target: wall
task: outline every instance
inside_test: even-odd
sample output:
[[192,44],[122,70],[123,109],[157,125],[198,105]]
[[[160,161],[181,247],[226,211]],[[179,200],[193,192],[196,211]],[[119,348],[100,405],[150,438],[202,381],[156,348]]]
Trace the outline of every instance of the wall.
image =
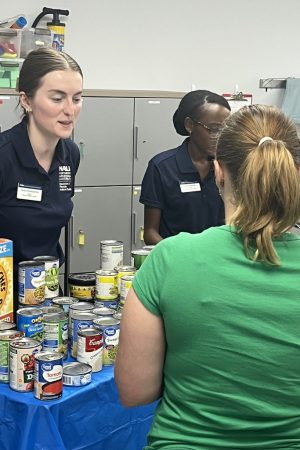
[[[284,2],[277,0],[217,0],[213,1],[193,0],[180,1],[176,0],[154,0],[150,2],[143,0],[88,0],[84,2],[77,0],[63,0],[59,2],[47,2],[46,7],[69,9],[71,14],[66,19],[66,43],[65,50],[77,59],[82,67],[85,77],[85,88],[112,89],[139,89],[189,91],[193,88],[200,89],[209,89],[220,93],[233,91],[237,83],[240,91],[253,93],[255,103],[281,104],[284,90],[276,89],[266,91],[259,88],[259,78],[300,76],[300,62],[296,57],[300,40],[300,29],[299,25],[300,7],[300,0],[291,0]],[[14,0],[14,3],[2,2],[0,18],[6,18],[23,12],[32,22],[46,4],[40,0],[32,0],[24,4],[24,0]]]

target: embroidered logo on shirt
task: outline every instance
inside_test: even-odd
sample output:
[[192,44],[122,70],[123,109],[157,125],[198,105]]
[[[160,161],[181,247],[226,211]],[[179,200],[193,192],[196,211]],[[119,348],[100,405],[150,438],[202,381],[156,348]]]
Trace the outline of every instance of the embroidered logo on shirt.
[[59,166],[59,187],[60,191],[71,191],[72,189],[72,178],[71,169],[69,165],[61,165],[63,166]]

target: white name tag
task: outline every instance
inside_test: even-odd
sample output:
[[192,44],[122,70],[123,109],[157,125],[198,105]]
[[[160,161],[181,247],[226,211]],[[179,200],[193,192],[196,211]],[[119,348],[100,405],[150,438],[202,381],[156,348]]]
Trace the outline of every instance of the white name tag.
[[200,183],[196,182],[180,182],[180,189],[182,193],[193,192],[197,191],[201,191],[201,188]]
[[17,195],[17,199],[27,200],[32,201],[40,202],[42,198],[42,191],[41,187],[37,186],[23,185],[25,184],[18,183]]

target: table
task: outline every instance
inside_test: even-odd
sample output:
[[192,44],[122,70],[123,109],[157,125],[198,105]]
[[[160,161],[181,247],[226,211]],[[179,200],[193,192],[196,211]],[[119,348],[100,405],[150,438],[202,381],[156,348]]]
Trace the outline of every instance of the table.
[[92,374],[92,383],[81,387],[72,387],[64,386],[62,399],[47,401],[35,399],[32,392],[21,393],[11,390],[7,384],[0,384],[0,450],[141,450],[146,442],[146,437],[152,421],[156,403],[145,406],[130,408],[123,408],[119,402],[112,367],[105,367],[102,371]]

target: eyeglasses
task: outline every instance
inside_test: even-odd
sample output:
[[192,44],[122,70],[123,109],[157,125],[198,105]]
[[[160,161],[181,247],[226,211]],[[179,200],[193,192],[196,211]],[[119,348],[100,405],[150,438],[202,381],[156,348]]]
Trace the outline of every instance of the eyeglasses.
[[200,121],[198,121],[190,117],[190,118],[194,123],[199,125],[203,127],[205,129],[211,134],[216,134],[220,132],[222,127],[220,126],[214,126],[210,127],[204,124]]

